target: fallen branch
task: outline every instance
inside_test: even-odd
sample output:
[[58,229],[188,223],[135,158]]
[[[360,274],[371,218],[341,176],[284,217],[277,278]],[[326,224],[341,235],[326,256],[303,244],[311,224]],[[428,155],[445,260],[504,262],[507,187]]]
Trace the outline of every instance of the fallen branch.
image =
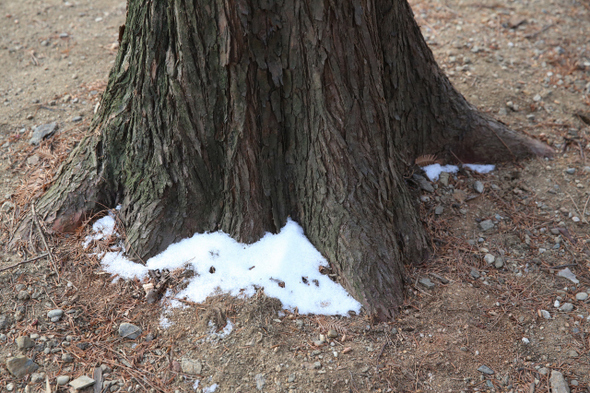
[[49,247],[44,233],[38,220],[35,209],[35,205],[33,202],[32,207],[32,214],[35,225],[40,235],[49,257],[50,263],[54,271],[57,276],[57,280],[59,283],[60,279],[60,278],[54,258]]
[[35,261],[39,259],[43,258],[49,255],[49,253],[45,253],[43,254],[42,254],[33,258],[28,259],[17,263],[6,267],[1,269],[0,268],[0,272],[2,272],[11,269],[20,265]]

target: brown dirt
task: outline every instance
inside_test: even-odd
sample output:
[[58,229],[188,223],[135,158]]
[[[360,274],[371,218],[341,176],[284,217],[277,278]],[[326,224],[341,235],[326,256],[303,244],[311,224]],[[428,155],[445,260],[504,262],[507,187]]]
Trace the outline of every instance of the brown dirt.
[[[199,389],[218,383],[218,392],[255,392],[257,380],[265,379],[264,392],[437,392],[482,391],[548,392],[551,369],[562,372],[574,393],[590,390],[588,301],[575,300],[576,293],[590,290],[588,222],[590,218],[588,144],[590,109],[590,4],[587,0],[477,1],[412,1],[413,10],[437,58],[457,88],[476,106],[517,129],[549,142],[558,153],[554,159],[503,165],[488,176],[462,171],[432,193],[422,195],[421,210],[432,235],[435,258],[426,265],[408,268],[413,285],[407,287],[407,300],[398,318],[389,324],[372,325],[363,315],[347,318],[300,316],[280,310],[280,304],[260,294],[247,301],[217,295],[204,304],[188,304],[165,315],[173,325],[162,328],[162,304],[146,305],[141,283],[132,281],[114,283],[94,259],[80,252],[79,237],[49,240],[60,277],[46,258],[7,269],[10,265],[42,253],[44,249],[1,253],[0,265],[0,315],[9,318],[0,347],[0,391],[14,385],[14,391],[45,391],[44,384],[12,377],[5,368],[5,359],[18,353],[15,338],[36,333],[35,346],[24,353],[42,367],[55,391],[56,375],[92,376],[96,367],[102,365],[105,381],[117,381],[105,391],[194,391],[194,381],[200,380]],[[125,4],[114,0],[91,1],[0,1],[0,64],[4,77],[0,81],[0,193],[1,219],[0,246],[5,246],[19,211],[18,201],[30,201],[50,180],[55,168],[86,131],[116,52],[118,26],[124,22]],[[33,125],[58,121],[59,133],[37,147],[27,145]],[[122,321],[141,325],[143,334],[135,341],[120,339],[117,330]],[[202,366],[199,376],[183,372],[183,359],[199,360]],[[567,264],[581,282],[577,285],[555,274]],[[46,311],[59,307],[67,312],[59,323],[46,319]],[[318,347],[313,343],[330,329],[337,330],[339,336]],[[487,252],[504,259],[500,269],[483,261]],[[226,338],[215,334],[229,318],[234,329]],[[573,312],[562,312],[553,306],[556,300],[573,303]],[[482,233],[478,222],[489,219],[496,221],[493,229]],[[436,286],[429,290],[417,282],[428,276]],[[489,377],[476,370],[485,364],[496,372]],[[473,182],[480,180],[486,188],[482,194],[473,191]],[[182,286],[183,277],[176,275],[170,288]],[[32,297],[26,301],[16,298],[23,289]],[[550,311],[551,319],[540,317],[540,310]],[[64,353],[72,354],[73,362],[63,361]],[[441,215],[434,214],[437,206],[444,207]]]

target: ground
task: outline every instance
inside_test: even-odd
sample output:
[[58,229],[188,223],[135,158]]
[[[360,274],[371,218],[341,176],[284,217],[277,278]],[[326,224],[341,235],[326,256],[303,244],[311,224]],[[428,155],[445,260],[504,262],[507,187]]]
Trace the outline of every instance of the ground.
[[[553,159],[500,165],[492,174],[480,175],[465,170],[434,183],[434,192],[420,190],[409,172],[407,176],[433,240],[434,258],[424,265],[407,268],[411,280],[400,316],[390,323],[373,324],[363,314],[344,318],[302,316],[281,310],[281,304],[260,294],[246,301],[217,295],[205,304],[186,304],[163,317],[164,304],[148,304],[139,281],[113,281],[80,246],[83,234],[60,239],[47,237],[51,255],[17,266],[13,264],[47,253],[45,248],[2,252],[0,262],[0,391],[67,391],[65,387],[56,388],[56,376],[102,375],[104,391],[134,391],[191,392],[197,390],[225,392],[439,392],[480,391],[549,392],[551,372],[561,371],[572,392],[590,391],[589,334],[589,300],[582,300],[590,287],[589,185],[590,171],[586,158],[590,119],[590,5],[589,1],[543,0],[517,1],[413,0],[411,6],[436,57],[457,88],[476,106],[518,130],[550,143],[557,152]],[[0,246],[5,247],[22,210],[47,184],[62,159],[87,130],[117,51],[118,26],[124,23],[125,3],[113,0],[23,0],[0,2],[0,102],[0,193],[1,219]],[[17,379],[7,371],[6,360],[21,352],[41,367],[36,374]],[[34,125],[58,122],[58,132],[36,147],[28,144]],[[119,325],[125,322],[136,324],[144,332],[134,340],[119,337]],[[56,323],[47,319],[47,311],[59,308],[66,312]],[[17,349],[16,338],[29,335],[34,347]],[[183,275],[174,271],[170,289],[182,287]],[[569,267],[579,284],[556,274]],[[228,318],[234,326],[229,335],[222,335]],[[477,370],[485,365],[495,372],[490,375]]]

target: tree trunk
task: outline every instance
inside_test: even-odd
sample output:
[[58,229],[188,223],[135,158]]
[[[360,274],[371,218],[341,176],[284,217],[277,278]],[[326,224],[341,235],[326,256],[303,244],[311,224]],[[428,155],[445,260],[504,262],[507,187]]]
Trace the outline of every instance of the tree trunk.
[[94,211],[120,204],[131,253],[139,260],[152,256],[174,242],[198,232],[221,230],[246,243],[258,240],[266,231],[277,232],[290,216],[300,224],[311,241],[329,261],[346,289],[372,313],[381,318],[390,318],[402,301],[403,264],[424,260],[429,252],[426,234],[401,173],[416,156],[427,153],[468,162],[494,162],[535,154],[548,154],[550,150],[476,111],[453,87],[438,67],[415,22],[406,0],[326,1],[304,0],[269,1],[265,0],[129,0],[127,20],[118,56],[94,124],[94,133],[81,143],[64,167],[55,184],[38,203],[37,210],[47,214],[46,223],[56,231],[72,230]]

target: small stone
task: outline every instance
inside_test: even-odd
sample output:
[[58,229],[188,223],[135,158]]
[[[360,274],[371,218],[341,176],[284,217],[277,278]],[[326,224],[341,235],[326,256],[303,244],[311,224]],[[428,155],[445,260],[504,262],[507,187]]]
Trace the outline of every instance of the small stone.
[[72,122],[79,122],[83,120],[82,116],[76,116],[72,118]]
[[573,350],[570,350],[567,352],[567,356],[571,358],[577,358],[579,355],[577,351]]
[[571,175],[575,174],[576,170],[576,168],[567,168],[565,172],[570,175]]
[[568,302],[569,303],[563,303],[559,308],[561,311],[566,312],[571,312],[573,309],[573,304]]
[[2,331],[8,328],[11,324],[7,315],[0,315],[0,331]]
[[478,279],[480,277],[480,273],[479,272],[476,268],[472,268],[470,272],[470,274],[473,278]]
[[24,356],[18,356],[7,359],[6,363],[6,367],[11,374],[18,378],[20,378],[35,371],[40,367],[30,359]]
[[435,212],[434,210],[435,214],[436,215],[442,215],[444,211],[444,207],[440,205],[438,205],[437,207],[436,205]]
[[35,127],[32,135],[28,143],[32,145],[37,145],[44,139],[54,134],[58,127],[56,122],[46,124]]
[[35,384],[43,381],[44,379],[45,381],[45,373],[41,372],[42,373],[32,373],[31,376],[31,383]]
[[530,340],[528,338],[524,337],[522,339],[523,344],[527,345],[530,344]]
[[425,287],[429,289],[431,289],[435,287],[435,284],[428,278],[424,277],[419,279],[419,283]]
[[257,389],[261,391],[264,388],[265,384],[265,375],[260,373],[258,374],[256,374],[254,378],[255,380]]
[[441,172],[439,176],[439,181],[443,186],[447,187],[449,183],[449,176],[450,176],[448,172]]
[[77,378],[69,383],[70,386],[77,390],[80,390],[93,385],[95,383],[94,379],[91,378],[87,376],[84,375],[78,378]]
[[539,374],[543,375],[547,375],[549,371],[546,367],[542,367],[538,370]]
[[70,381],[70,377],[66,375],[62,375],[57,377],[56,380],[57,385],[61,386],[65,385]]
[[398,334],[398,329],[395,327],[394,326],[391,330],[391,334],[395,335]]
[[63,362],[68,363],[74,362],[73,361],[73,356],[69,353],[64,353],[61,358]]
[[551,391],[553,393],[570,393],[570,391],[569,387],[564,378],[562,373],[558,371],[554,370],[552,370],[550,379]]
[[202,370],[202,365],[200,361],[191,359],[182,359],[181,362],[181,368],[184,373],[193,375],[197,375],[201,374]]
[[54,320],[52,319],[54,318],[58,318],[58,320],[60,319],[63,314],[63,310],[59,309],[55,309],[50,311],[47,313],[47,318]]
[[491,264],[495,262],[495,258],[496,259],[494,255],[488,253],[484,256],[484,260],[487,264]]
[[546,310],[540,310],[541,316],[545,319],[549,319],[547,320],[551,319],[551,317],[550,313]]
[[504,265],[504,263],[503,258],[499,257],[495,259],[494,266],[498,269],[502,268]]
[[484,189],[484,186],[482,182],[478,180],[474,182],[473,187],[476,192],[480,194],[483,193]]
[[121,323],[119,327],[119,335],[122,337],[132,339],[132,340],[137,338],[142,332],[141,328],[137,326],[130,323]]
[[14,383],[10,383],[6,385],[6,387],[7,391],[11,392],[12,391],[15,389],[15,385]]
[[482,373],[489,375],[493,375],[494,373],[494,371],[492,369],[485,365],[483,365],[479,367],[478,370],[479,371]]
[[577,386],[575,387],[579,386],[579,382],[577,380],[573,379],[571,380],[570,381],[570,385],[573,386]]
[[584,301],[584,300],[588,299],[588,293],[584,292],[580,292],[575,295],[576,299],[580,301]]
[[27,336],[23,336],[19,337],[15,340],[18,348],[22,350],[25,350],[34,346],[34,341],[32,340]]
[[482,231],[487,231],[493,228],[494,227],[494,223],[490,220],[484,220],[479,223],[479,225]]
[[313,363],[313,368],[316,369],[321,369],[322,367],[321,363],[318,361]]
[[333,339],[338,337],[338,333],[334,329],[330,329],[327,334],[327,337]]
[[413,178],[418,184],[422,190],[432,193],[434,192],[434,188],[432,184],[422,176],[414,173]]
[[542,96],[540,94],[536,94],[533,98],[533,101],[538,102],[542,100]]
[[22,290],[18,292],[17,298],[18,300],[25,301],[30,299],[30,295],[26,290]]

